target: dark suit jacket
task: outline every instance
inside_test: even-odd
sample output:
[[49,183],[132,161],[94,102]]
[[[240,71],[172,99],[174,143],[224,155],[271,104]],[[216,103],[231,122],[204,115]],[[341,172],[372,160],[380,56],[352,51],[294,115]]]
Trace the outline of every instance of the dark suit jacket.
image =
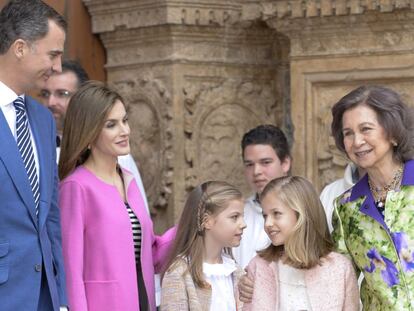
[[0,109],[0,309],[4,311],[37,310],[40,292],[42,269],[45,269],[54,310],[58,310],[60,305],[67,305],[65,290],[65,280],[61,244],[61,231],[59,210],[57,204],[58,195],[57,186],[58,180],[56,162],[56,139],[54,120],[49,111],[27,95],[25,99],[28,118],[36,144],[40,170],[39,176],[40,190],[39,215],[35,215],[35,205],[32,192],[21,156],[14,138],[3,114]]

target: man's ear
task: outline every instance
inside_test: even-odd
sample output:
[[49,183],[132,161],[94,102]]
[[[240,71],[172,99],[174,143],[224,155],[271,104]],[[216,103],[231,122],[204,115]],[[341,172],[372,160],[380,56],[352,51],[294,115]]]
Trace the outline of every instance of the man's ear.
[[285,174],[289,174],[287,173],[289,172],[291,168],[291,164],[292,162],[291,157],[287,156],[282,162],[281,164],[282,170]]
[[28,51],[29,47],[30,48],[25,40],[21,39],[17,39],[17,40],[13,42],[10,49],[11,49],[16,58],[21,59],[25,56]]

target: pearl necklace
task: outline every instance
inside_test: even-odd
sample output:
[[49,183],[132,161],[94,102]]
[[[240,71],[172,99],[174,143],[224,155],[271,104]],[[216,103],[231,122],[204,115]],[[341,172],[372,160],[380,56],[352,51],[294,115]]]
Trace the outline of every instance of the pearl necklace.
[[368,174],[368,182],[370,190],[375,200],[375,202],[378,207],[379,208],[383,210],[385,208],[385,204],[387,193],[391,190],[395,190],[399,188],[401,184],[402,178],[403,169],[403,165],[401,165],[395,173],[391,182],[386,185],[383,187],[375,187],[372,182]]

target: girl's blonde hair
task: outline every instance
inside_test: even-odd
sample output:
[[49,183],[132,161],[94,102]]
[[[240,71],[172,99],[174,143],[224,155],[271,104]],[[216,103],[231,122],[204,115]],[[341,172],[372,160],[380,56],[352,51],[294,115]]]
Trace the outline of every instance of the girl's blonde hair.
[[[225,182],[219,181],[207,181],[198,186],[190,192],[181,215],[177,230],[176,236],[166,268],[166,270],[173,268],[177,262],[184,259],[188,264],[188,269],[196,286],[203,288],[210,287],[205,280],[202,269],[204,246],[205,222],[208,215],[214,216],[218,214],[228,207],[230,201],[237,200],[242,200],[242,195],[240,191],[233,186]],[[231,255],[231,248],[224,248],[225,253]]]
[[107,116],[118,99],[125,107],[125,102],[119,93],[104,83],[96,81],[91,81],[86,83],[74,94],[70,100],[66,114],[62,138],[60,158],[58,167],[60,180],[62,180],[67,176],[78,166],[84,163],[88,158],[90,154],[89,145],[97,139],[104,125]]
[[284,254],[286,259],[285,262],[293,267],[303,269],[309,269],[321,263],[321,259],[330,253],[334,248],[334,243],[330,235],[325,212],[318,195],[311,183],[303,177],[295,176],[285,176],[273,180],[267,184],[260,196],[261,200],[270,195],[275,196],[282,204],[296,212],[297,218],[297,222],[292,233],[287,239],[284,245],[278,246],[271,245],[262,251],[258,252],[259,256],[269,261],[273,261],[277,260]]

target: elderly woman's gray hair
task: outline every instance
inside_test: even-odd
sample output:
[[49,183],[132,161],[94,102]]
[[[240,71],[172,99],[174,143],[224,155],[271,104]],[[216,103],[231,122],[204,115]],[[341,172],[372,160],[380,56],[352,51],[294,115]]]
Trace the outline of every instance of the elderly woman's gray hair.
[[371,108],[376,112],[379,124],[384,128],[388,139],[395,141],[397,144],[394,148],[394,158],[400,162],[404,162],[414,158],[414,110],[406,104],[398,93],[391,89],[381,86],[369,85],[367,86],[361,86],[355,89],[340,99],[332,108],[332,112],[333,120],[331,125],[331,129],[336,145],[341,151],[345,153],[344,139],[342,131],[342,122],[343,114],[348,110],[354,108],[359,105],[365,105]]

